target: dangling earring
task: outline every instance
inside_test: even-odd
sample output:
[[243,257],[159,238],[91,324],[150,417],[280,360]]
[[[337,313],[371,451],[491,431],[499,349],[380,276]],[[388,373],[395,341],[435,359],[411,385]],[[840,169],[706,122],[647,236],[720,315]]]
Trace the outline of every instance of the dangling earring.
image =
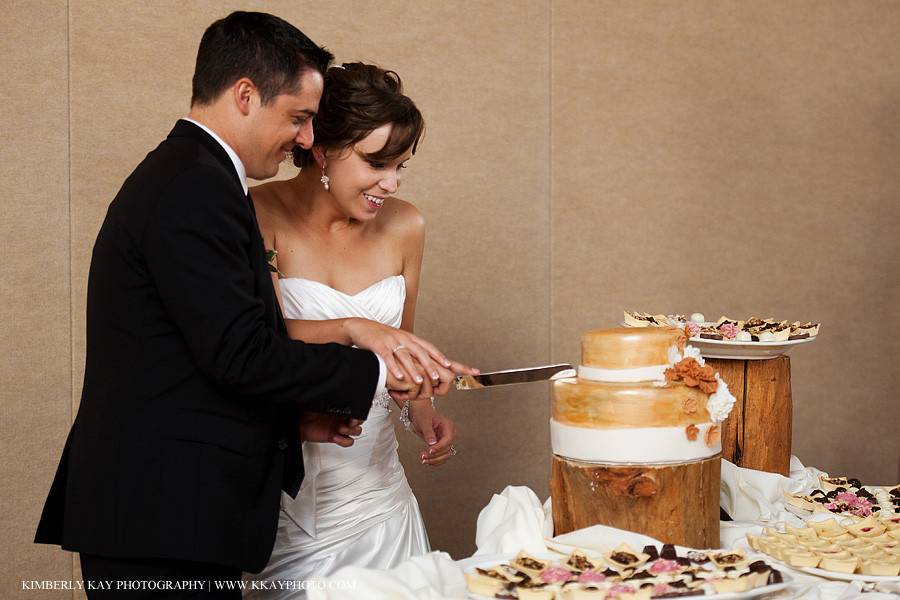
[[323,165],[322,174],[320,180],[323,185],[324,189],[328,192],[330,187],[329,184],[330,179],[325,173],[325,169]]

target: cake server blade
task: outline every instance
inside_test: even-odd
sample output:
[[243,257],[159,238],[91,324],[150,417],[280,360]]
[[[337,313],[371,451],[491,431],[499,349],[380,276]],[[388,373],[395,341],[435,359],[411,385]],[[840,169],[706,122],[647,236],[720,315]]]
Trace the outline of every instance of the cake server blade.
[[474,376],[466,375],[458,376],[455,381],[456,389],[461,390],[469,390],[495,386],[553,380],[577,376],[575,369],[568,363],[535,367],[482,373]]

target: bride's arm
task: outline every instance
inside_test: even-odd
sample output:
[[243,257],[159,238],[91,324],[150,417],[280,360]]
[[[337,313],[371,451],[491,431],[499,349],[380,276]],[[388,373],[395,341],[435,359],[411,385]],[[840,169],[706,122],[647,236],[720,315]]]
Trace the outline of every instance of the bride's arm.
[[[452,445],[455,435],[455,426],[452,420],[441,414],[433,408],[430,401],[412,401],[410,407],[410,417],[418,433],[430,447],[420,455],[422,463],[431,466],[437,466],[447,461],[453,454]],[[424,250],[425,232],[424,221],[418,210],[411,206],[412,212],[407,224],[408,230],[404,237],[403,252],[403,266],[402,270],[406,283],[406,298],[404,306],[401,329],[413,333],[414,327],[415,315]],[[442,381],[439,387],[447,388],[454,377],[454,373],[447,369],[442,369],[439,375]]]

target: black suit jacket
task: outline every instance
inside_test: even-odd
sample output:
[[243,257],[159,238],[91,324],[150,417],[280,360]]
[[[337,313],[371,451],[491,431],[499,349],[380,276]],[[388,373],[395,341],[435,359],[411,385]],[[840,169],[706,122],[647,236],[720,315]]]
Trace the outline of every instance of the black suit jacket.
[[58,544],[69,550],[112,557],[174,558],[220,564],[256,572],[266,565],[274,542],[282,488],[295,496],[303,475],[297,427],[299,410],[323,412],[362,418],[367,416],[378,377],[378,361],[372,353],[334,344],[312,345],[288,339],[277,303],[253,209],[225,150],[201,128],[180,120],[167,138],[132,172],[111,204],[94,246],[88,285],[86,366],[82,399],[37,530],[35,542]]

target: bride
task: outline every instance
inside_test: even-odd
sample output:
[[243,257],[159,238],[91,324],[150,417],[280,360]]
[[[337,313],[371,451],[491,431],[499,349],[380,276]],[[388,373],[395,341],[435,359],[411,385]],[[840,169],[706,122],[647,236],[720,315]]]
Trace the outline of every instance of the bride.
[[[403,94],[397,73],[362,63],[349,63],[326,71],[324,90],[314,125],[314,146],[309,150],[294,148],[294,163],[302,169],[294,179],[257,186],[252,193],[266,247],[276,250],[277,274],[276,288],[291,336],[309,342],[361,343],[361,338],[382,336],[382,355],[391,370],[402,368],[426,389],[425,397],[397,402],[403,422],[428,444],[420,457],[425,465],[438,466],[454,455],[454,423],[434,409],[426,391],[445,392],[455,371],[463,372],[460,365],[430,361],[427,342],[412,336],[424,243],[424,222],[416,207],[393,196],[425,127],[416,104]],[[248,580],[304,580],[328,574],[345,565],[390,569],[409,557],[429,552],[429,543],[417,502],[410,489],[396,451],[398,445],[390,415],[392,399],[384,389],[375,395],[369,416],[353,446],[303,442],[305,479],[295,500],[283,493],[277,538],[267,567],[258,575],[244,574]],[[297,591],[247,591],[247,597],[297,597]]]

